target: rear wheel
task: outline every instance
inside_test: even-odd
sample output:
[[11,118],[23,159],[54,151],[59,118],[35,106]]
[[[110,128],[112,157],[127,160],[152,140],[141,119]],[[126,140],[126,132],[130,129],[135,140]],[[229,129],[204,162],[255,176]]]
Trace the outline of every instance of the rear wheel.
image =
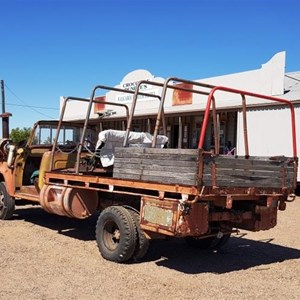
[[128,210],[121,206],[113,206],[106,208],[100,215],[96,227],[96,238],[99,250],[102,256],[103,257],[108,260],[118,262],[126,262],[132,257],[136,247],[137,234],[137,230],[134,222],[132,217]]
[[10,197],[10,196],[7,192],[6,187],[4,182],[0,182],[0,219],[6,220],[12,218],[15,208],[15,202],[14,198]]
[[143,258],[146,254],[148,250],[149,246],[149,239],[146,238],[146,236],[140,227],[140,218],[139,214],[136,211],[130,210],[129,211],[135,223],[137,232],[137,241],[135,249],[133,255],[133,259],[137,259],[136,260]]

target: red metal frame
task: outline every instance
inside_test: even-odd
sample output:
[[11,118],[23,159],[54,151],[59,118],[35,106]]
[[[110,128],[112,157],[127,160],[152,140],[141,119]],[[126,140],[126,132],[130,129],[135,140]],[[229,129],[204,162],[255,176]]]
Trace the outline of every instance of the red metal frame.
[[[291,113],[292,140],[293,153],[294,157],[298,157],[297,156],[296,131],[295,112],[293,104],[289,101],[285,99],[278,98],[270,96],[263,95],[255,93],[248,92],[241,90],[234,89],[221,86],[215,86],[209,94],[206,108],[203,121],[198,147],[199,149],[203,148],[206,131],[209,119],[210,111],[213,99],[215,99],[214,95],[216,91],[222,91],[230,93],[239,94],[242,96],[243,104],[243,114],[245,114],[246,102],[245,96],[249,96],[277,102],[287,105],[290,109]],[[246,128],[244,127],[245,135],[247,135]],[[246,136],[245,143],[246,143],[247,138]],[[245,127],[245,123],[244,126]]]

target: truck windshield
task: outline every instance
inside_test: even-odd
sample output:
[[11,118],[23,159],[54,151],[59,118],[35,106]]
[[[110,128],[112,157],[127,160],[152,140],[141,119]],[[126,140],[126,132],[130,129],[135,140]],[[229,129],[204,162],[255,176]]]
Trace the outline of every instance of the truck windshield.
[[[53,145],[57,130],[57,125],[39,125],[36,129],[34,138],[31,145]],[[82,132],[82,128],[74,126],[62,126],[62,127],[59,133],[58,145],[72,145],[80,143],[80,139]],[[89,128],[86,135],[90,141],[96,141],[96,131],[91,128]]]

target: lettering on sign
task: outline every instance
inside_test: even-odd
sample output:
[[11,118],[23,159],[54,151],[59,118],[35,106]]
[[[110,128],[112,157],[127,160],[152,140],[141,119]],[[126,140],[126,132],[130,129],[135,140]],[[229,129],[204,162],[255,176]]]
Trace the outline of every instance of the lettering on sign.
[[[123,88],[127,90],[135,91],[139,82],[137,80],[136,82],[132,82],[126,83],[123,84]],[[139,88],[139,90],[144,90],[148,88],[147,85],[148,84],[141,84]]]
[[[140,87],[139,91],[149,94],[154,95],[158,95],[158,89],[149,89],[149,86],[146,84],[141,84]],[[128,94],[122,93],[124,94],[118,95],[116,97],[116,101],[119,102],[132,102],[133,98],[133,96],[132,94]],[[138,82],[134,82],[130,83],[127,83],[123,84],[123,88],[127,90],[135,91],[138,84]],[[151,99],[154,99],[150,97],[145,95],[138,95],[138,100],[143,100],[143,101]]]

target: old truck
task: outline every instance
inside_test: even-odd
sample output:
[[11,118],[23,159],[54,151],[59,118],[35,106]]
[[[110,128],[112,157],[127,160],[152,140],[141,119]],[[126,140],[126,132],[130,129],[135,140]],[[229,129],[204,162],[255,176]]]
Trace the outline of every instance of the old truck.
[[[62,107],[60,119],[56,121],[39,121],[33,127],[31,136],[25,145],[16,145],[8,138],[3,138],[0,143],[0,218],[4,220],[13,217],[15,206],[22,199],[38,204],[47,212],[72,218],[85,219],[95,213],[100,212],[96,227],[96,239],[101,255],[106,259],[117,262],[125,262],[132,259],[141,259],[146,253],[151,239],[168,237],[183,238],[191,245],[201,248],[218,248],[225,244],[232,233],[240,229],[252,231],[267,230],[274,227],[277,222],[277,210],[285,210],[286,202],[294,200],[298,165],[294,106],[289,101],[281,99],[220,86],[215,86],[177,78],[169,78],[163,83],[146,81],[148,85],[158,86],[162,93],[158,96],[143,94],[140,89],[145,81],[138,82],[134,90],[125,90],[99,85],[94,88],[89,99],[70,97],[66,98]],[[247,97],[262,99],[289,107],[291,114],[291,142],[292,156],[259,157],[250,155],[247,131]],[[165,135],[164,112],[164,104],[167,92],[170,88],[203,95],[207,102],[200,130],[198,149],[171,149],[168,145],[168,139]],[[220,132],[216,92],[240,95],[243,125],[245,156],[219,154]],[[93,103],[101,102],[95,93],[100,89],[131,93],[133,97],[130,112],[126,105],[111,102],[106,104],[123,106],[126,112],[127,120],[125,130],[101,130],[98,119],[90,118]],[[131,128],[139,95],[156,97],[159,102],[154,132],[150,133],[133,132]],[[86,119],[77,121],[65,121],[64,116],[67,105],[73,101],[78,101],[86,104]],[[215,148],[211,149],[204,149],[204,141],[208,124],[212,124]]]

